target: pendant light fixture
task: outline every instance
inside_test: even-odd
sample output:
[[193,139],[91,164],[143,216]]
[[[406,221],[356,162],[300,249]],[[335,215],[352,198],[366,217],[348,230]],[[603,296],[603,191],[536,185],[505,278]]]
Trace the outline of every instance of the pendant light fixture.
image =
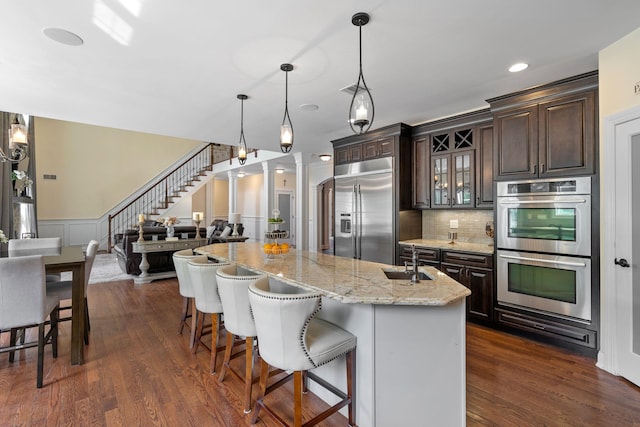
[[247,147],[243,127],[243,106],[244,100],[248,99],[248,96],[243,94],[237,94],[237,98],[241,100],[241,123],[240,136],[238,150],[238,160],[240,165],[244,165],[246,161],[247,157]]
[[293,71],[293,65],[286,63],[281,65],[280,69],[285,72],[285,76],[286,81],[285,88],[285,108],[284,115],[280,131],[280,148],[283,153],[287,153],[290,152],[293,145],[294,139],[294,133],[293,128],[289,114],[288,109],[288,72]]
[[349,116],[349,124],[354,133],[359,134],[366,133],[370,128],[374,119],[374,103],[370,91],[365,82],[362,70],[362,27],[369,22],[370,16],[366,13],[360,12],[352,15],[352,23],[359,28],[359,74],[353,97],[351,101]]
[[17,113],[13,122],[8,130],[9,150],[9,155],[6,155],[0,147],[0,162],[18,163],[27,157],[26,149],[28,144],[28,134],[27,127],[19,122]]

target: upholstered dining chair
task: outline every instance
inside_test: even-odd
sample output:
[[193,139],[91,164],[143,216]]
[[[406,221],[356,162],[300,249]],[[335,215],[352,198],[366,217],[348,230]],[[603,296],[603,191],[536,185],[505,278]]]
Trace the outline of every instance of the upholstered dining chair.
[[[191,280],[188,269],[188,262],[195,259],[206,260],[206,255],[202,255],[194,254],[193,250],[186,249],[173,253],[172,258],[179,286],[179,292],[183,299],[183,305],[178,333],[181,334],[186,324],[190,329],[190,334],[189,347],[193,349],[195,340],[196,328],[196,310],[193,289],[191,284]],[[188,323],[188,319],[191,319],[191,324]]]
[[[89,313],[87,296],[88,284],[95,257],[98,251],[99,243],[95,240],[91,240],[88,245],[85,254],[85,272],[84,283],[85,297],[84,301],[85,311],[85,319],[84,338],[85,344],[89,345],[90,318]],[[54,281],[56,282],[47,281],[46,291],[48,295],[56,296],[60,300],[72,300],[72,280],[68,281]],[[71,305],[60,307],[60,310],[71,310]],[[72,320],[70,316],[60,319],[60,321]]]
[[[46,296],[45,285],[45,269],[43,260],[41,255],[7,258],[0,258],[0,332],[10,331],[9,346],[0,347],[0,353],[10,352],[9,361],[13,363],[16,350],[38,346],[37,371],[36,387],[41,388],[43,384],[43,370],[44,348],[45,344],[52,344],[52,357],[57,358],[58,318],[59,300],[54,296]],[[17,330],[33,327],[38,326],[38,341],[17,344],[16,340]],[[45,326],[48,316],[50,320],[50,326],[47,332]]]
[[[8,243],[8,256],[11,257],[29,255],[59,255],[62,247],[62,239],[59,237],[51,237],[49,238],[14,239],[10,239]],[[46,280],[52,282],[59,281],[61,277],[59,274],[46,274]]]
[[205,314],[211,314],[211,336],[212,334],[211,346],[210,373],[215,373],[217,356],[218,351],[222,349],[218,347],[218,339],[223,309],[218,290],[216,272],[219,268],[229,265],[229,263],[221,262],[215,262],[205,259],[196,259],[189,261],[188,268],[194,293],[194,297],[196,309],[196,335],[194,345],[192,352],[195,353],[201,340],[205,321]]
[[[260,383],[256,406],[251,423],[256,424],[261,409],[280,422],[273,409],[268,407],[264,401],[265,396],[285,383],[289,379],[294,378],[294,426],[302,426],[302,394],[306,389],[306,378],[311,379],[337,396],[341,400],[303,425],[314,425],[336,412],[344,406],[348,406],[348,418],[350,426],[355,426],[355,413],[354,390],[356,377],[355,366],[356,336],[332,323],[315,317],[321,308],[321,295],[291,287],[291,293],[281,293],[287,290],[272,291],[269,282],[257,281],[249,286],[249,297],[258,335],[258,346],[261,358]],[[346,393],[324,380],[319,378],[309,371],[334,360],[346,354],[347,388]],[[285,378],[267,387],[267,382],[269,375],[269,366],[292,372]]]
[[[250,284],[259,281],[268,281],[266,276],[257,274],[232,264],[217,269],[217,283],[224,314],[224,325],[227,332],[226,337],[225,352],[219,378],[220,382],[224,381],[227,370],[245,382],[245,393],[244,412],[248,414],[251,410],[251,394],[253,379],[253,357],[254,339],[257,335],[256,328],[250,305],[248,291]],[[245,353],[245,372],[243,377],[230,367],[230,360]],[[244,337],[245,343],[245,349],[232,355],[232,350],[234,346],[234,336]]]

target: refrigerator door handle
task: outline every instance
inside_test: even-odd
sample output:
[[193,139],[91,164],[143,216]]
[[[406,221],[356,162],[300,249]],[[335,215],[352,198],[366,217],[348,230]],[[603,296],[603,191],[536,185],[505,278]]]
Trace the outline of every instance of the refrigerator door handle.
[[358,258],[357,238],[358,232],[358,226],[359,220],[356,215],[357,211],[356,209],[357,203],[357,194],[356,185],[353,185],[352,198],[351,212],[352,222],[351,233],[352,245],[352,249],[353,258]]
[[360,185],[359,183],[357,186],[357,190],[358,197],[357,195],[358,204],[357,208],[358,216],[358,254],[357,258],[361,260],[362,254],[362,195]]

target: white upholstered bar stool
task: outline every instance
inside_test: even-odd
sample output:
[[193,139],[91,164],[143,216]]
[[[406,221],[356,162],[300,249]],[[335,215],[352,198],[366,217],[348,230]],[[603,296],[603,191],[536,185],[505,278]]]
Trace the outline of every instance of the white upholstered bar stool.
[[214,262],[210,261],[205,257],[191,260],[187,265],[194,293],[196,324],[197,325],[194,345],[192,352],[196,352],[201,339],[205,320],[205,314],[211,314],[211,333],[212,337],[211,346],[210,373],[215,373],[216,368],[217,352],[222,349],[218,347],[218,338],[223,308],[218,291],[216,271],[220,268],[231,264],[223,262]]
[[[261,359],[260,388],[251,424],[256,424],[261,409],[282,424],[282,420],[264,402],[265,395],[277,388],[293,376],[294,384],[294,426],[308,426],[315,425],[345,406],[348,406],[349,426],[355,426],[355,353],[357,340],[354,335],[332,323],[315,317],[321,307],[321,296],[313,292],[305,292],[288,294],[272,292],[268,282],[260,281],[249,285],[249,296],[258,336],[258,345]],[[339,402],[302,424],[302,393],[306,388],[304,382],[305,376],[327,389],[340,398]],[[346,354],[347,389],[346,393],[308,371],[330,362]],[[294,371],[285,378],[267,387],[269,372],[269,365],[287,371]]]
[[[195,339],[196,327],[196,312],[193,289],[192,290],[191,280],[187,266],[189,261],[196,259],[205,260],[207,259],[206,255],[197,255],[190,249],[175,252],[172,256],[177,279],[179,284],[179,292],[183,299],[183,306],[180,321],[178,333],[181,334],[186,324],[190,329],[190,334],[189,347],[193,348]],[[191,324],[187,323],[189,318],[191,318]]]
[[[227,370],[245,382],[244,398],[244,412],[248,414],[251,410],[251,394],[253,379],[253,357],[254,339],[257,335],[255,323],[251,311],[248,292],[249,286],[256,281],[268,282],[267,277],[255,273],[233,264],[217,269],[217,279],[218,289],[224,312],[225,328],[227,332],[224,357],[219,378],[220,382],[224,381]],[[245,372],[243,376],[230,367],[230,360],[245,354]],[[244,337],[245,349],[232,355],[232,350],[234,346],[234,336]]]

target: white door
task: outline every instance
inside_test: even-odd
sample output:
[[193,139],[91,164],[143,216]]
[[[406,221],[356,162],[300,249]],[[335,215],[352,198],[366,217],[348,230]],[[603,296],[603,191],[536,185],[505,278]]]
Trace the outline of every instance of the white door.
[[[615,302],[616,346],[617,350],[618,374],[640,386],[640,274],[635,274],[640,262],[640,117],[616,126],[615,135],[615,245],[615,256],[614,260],[606,259],[601,262],[614,262],[615,287],[616,291]],[[612,285],[603,282],[603,286]]]
[[280,218],[284,219],[284,224],[280,224],[280,230],[289,232],[289,239],[280,239],[280,242],[285,242],[289,244],[295,241],[295,219],[293,213],[293,193],[288,191],[277,191],[277,208],[280,212]]

